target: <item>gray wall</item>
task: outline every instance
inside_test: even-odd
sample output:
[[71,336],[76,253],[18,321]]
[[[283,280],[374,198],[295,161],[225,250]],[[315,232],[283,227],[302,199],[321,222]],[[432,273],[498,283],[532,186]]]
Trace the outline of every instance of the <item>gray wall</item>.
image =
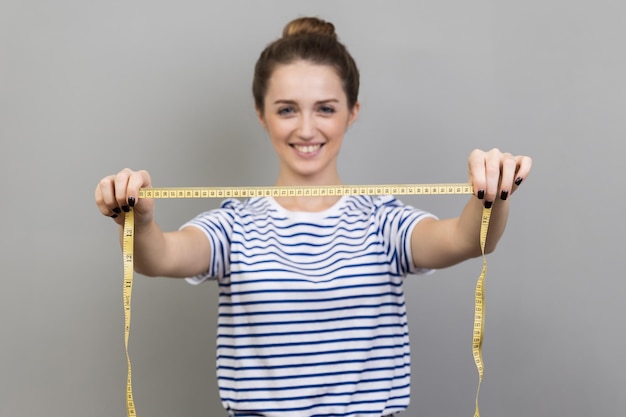
[[[116,227],[96,210],[92,192],[99,178],[125,167],[149,169],[158,186],[269,185],[276,175],[274,154],[263,131],[256,122],[249,91],[253,64],[264,45],[278,36],[288,19],[309,13],[332,20],[362,69],[362,115],[347,137],[341,160],[343,180],[348,183],[465,182],[467,156],[472,149],[496,147],[534,157],[534,171],[514,197],[509,228],[497,251],[488,257],[484,382],[480,396],[482,416],[621,416],[626,408],[625,321],[626,286],[621,260],[624,255],[623,142],[626,132],[626,62],[624,50],[626,3],[618,0],[431,1],[154,1],[0,1],[0,268],[0,416],[123,416],[126,367],[123,342],[122,269]],[[131,344],[138,416],[222,416],[214,375],[215,285],[193,287],[179,281],[136,276]],[[471,350],[474,284],[480,271],[480,259],[424,277],[409,277],[407,284],[413,352],[413,392],[411,409],[403,416],[471,416],[477,380]],[[198,212],[216,206],[218,201],[158,201],[157,212],[162,227],[172,229]],[[457,215],[466,198],[461,196],[405,198],[411,203],[444,216]]]

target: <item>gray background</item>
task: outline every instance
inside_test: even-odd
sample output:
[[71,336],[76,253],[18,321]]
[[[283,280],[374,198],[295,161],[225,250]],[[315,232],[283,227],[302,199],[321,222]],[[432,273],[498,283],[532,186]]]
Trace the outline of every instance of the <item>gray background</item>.
[[[252,68],[260,51],[293,18],[308,13],[332,20],[362,69],[361,115],[346,137],[340,170],[346,183],[465,182],[467,154],[474,148],[497,148],[534,157],[534,171],[513,199],[510,223],[498,250],[488,258],[484,381],[480,399],[482,416],[621,416],[626,408],[626,341],[624,328],[626,284],[620,259],[624,257],[623,142],[626,132],[626,47],[626,3],[620,0],[558,0],[488,1],[436,0],[369,2],[360,1],[39,1],[1,0],[0,5],[0,274],[0,416],[125,416],[125,362],[123,342],[122,267],[116,227],[96,210],[92,195],[99,178],[127,167],[148,169],[158,186],[269,185],[275,180],[275,156],[255,118],[250,91]],[[136,276],[131,343],[138,416],[222,416],[214,375],[215,285],[192,287],[180,281]],[[473,413],[477,376],[471,352],[474,284],[481,268],[479,259],[427,276],[407,279],[413,359],[413,403],[404,416],[467,416]],[[158,201],[157,216],[164,229],[175,228],[194,214],[217,205],[218,201]],[[459,214],[465,196],[409,197],[407,201],[444,217]]]

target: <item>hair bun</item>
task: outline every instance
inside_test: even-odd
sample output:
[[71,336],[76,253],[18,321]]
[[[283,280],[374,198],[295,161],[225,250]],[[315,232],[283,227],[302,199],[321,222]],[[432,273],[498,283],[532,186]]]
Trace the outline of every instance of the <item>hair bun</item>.
[[335,26],[331,23],[315,17],[301,17],[293,20],[287,24],[283,30],[283,39],[290,36],[307,35],[311,34],[316,35],[322,35],[331,37],[336,39]]

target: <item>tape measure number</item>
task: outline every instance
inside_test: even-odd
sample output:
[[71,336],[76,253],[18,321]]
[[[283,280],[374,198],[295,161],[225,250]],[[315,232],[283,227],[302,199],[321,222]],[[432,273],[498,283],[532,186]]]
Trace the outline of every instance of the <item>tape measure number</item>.
[[450,184],[407,184],[385,185],[365,185],[303,186],[242,187],[185,187],[163,188],[145,188],[140,190],[139,198],[153,198],[162,199],[173,198],[177,199],[188,198],[245,198],[271,196],[276,197],[323,196],[362,195],[430,195],[473,194],[473,187],[468,183],[452,183]]
[[[263,197],[333,196],[352,195],[448,195],[473,194],[473,187],[466,183],[450,183],[448,184],[416,184],[316,186],[228,187],[185,187],[163,188],[142,188],[139,192],[139,198],[172,199],[197,198],[240,198]],[[125,216],[122,247],[123,255],[124,286],[123,291],[125,330],[125,345],[127,364],[126,406],[128,417],[136,417],[136,413],[132,389],[132,372],[128,346],[131,318],[131,302],[133,279],[134,213],[131,209]],[[482,270],[476,285],[472,351],[479,377],[477,391],[474,417],[480,417],[478,399],[484,371],[482,347],[484,328],[484,282],[486,271],[485,245],[492,208],[483,208],[480,233],[480,244],[483,261]]]

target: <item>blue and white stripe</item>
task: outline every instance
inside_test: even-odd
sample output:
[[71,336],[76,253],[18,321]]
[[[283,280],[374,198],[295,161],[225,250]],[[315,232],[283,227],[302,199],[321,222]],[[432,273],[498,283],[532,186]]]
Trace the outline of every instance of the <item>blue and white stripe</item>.
[[410,360],[408,331],[402,282],[407,273],[427,272],[414,269],[411,258],[410,235],[414,225],[429,214],[404,205],[391,196],[345,196],[329,210],[317,213],[286,212],[273,198],[254,198],[244,201],[226,200],[220,209],[203,213],[183,226],[196,226],[205,232],[213,247],[211,266],[205,275],[187,279],[194,284],[217,278],[220,294],[217,346],[217,378],[224,407],[234,416],[292,417],[297,416],[379,416],[403,410],[408,405],[410,386]]

